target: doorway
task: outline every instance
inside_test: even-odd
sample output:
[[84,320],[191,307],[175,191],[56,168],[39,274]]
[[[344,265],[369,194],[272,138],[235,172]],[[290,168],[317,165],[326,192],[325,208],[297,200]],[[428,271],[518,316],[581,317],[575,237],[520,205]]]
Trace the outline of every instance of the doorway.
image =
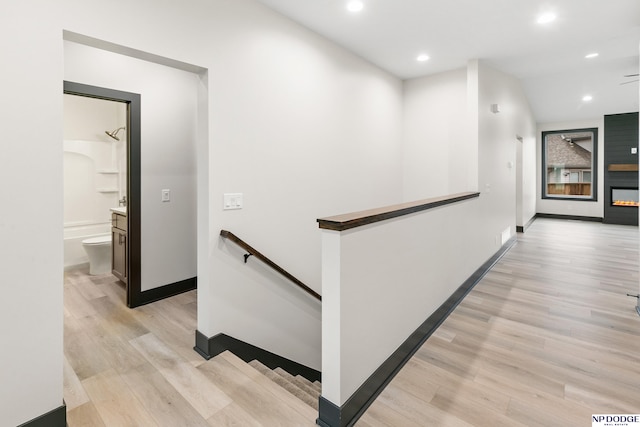
[[[141,291],[141,270],[140,266],[141,254],[141,163],[140,159],[141,147],[141,98],[139,94],[121,91],[73,82],[64,81],[63,90],[64,94],[86,97],[122,103],[126,105],[126,123],[122,131],[126,132],[126,189],[125,193],[127,209],[126,220],[125,258],[124,263],[126,282],[126,305],[132,308],[144,304]],[[104,130],[114,132],[117,128]]]

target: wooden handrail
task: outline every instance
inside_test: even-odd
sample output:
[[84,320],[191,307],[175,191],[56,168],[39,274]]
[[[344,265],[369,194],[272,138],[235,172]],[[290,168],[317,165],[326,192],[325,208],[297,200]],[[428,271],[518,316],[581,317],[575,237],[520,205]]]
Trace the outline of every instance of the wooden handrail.
[[249,256],[254,256],[290,280],[303,290],[321,302],[322,298],[319,294],[282,268],[231,232],[226,230],[221,230],[220,235],[224,238],[229,239],[248,252],[244,257],[246,263]]
[[480,192],[465,192],[411,202],[395,205],[374,209],[318,219],[319,228],[324,229],[338,231],[342,231],[361,226],[406,215],[473,198],[479,197]]

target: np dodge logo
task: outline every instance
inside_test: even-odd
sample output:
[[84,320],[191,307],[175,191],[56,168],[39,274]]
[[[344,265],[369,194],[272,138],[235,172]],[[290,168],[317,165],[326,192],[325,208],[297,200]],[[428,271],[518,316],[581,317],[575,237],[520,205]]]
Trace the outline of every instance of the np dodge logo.
[[592,415],[592,427],[640,427],[640,414],[599,414],[597,415]]

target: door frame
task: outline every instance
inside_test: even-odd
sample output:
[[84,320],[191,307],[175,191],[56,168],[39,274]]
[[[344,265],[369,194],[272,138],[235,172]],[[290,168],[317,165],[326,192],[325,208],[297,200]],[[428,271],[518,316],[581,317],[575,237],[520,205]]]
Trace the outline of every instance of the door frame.
[[150,302],[142,296],[141,285],[141,95],[112,89],[94,86],[68,81],[63,81],[63,93],[125,103],[127,104],[127,121],[126,125],[127,137],[127,242],[127,268],[126,305],[132,308]]

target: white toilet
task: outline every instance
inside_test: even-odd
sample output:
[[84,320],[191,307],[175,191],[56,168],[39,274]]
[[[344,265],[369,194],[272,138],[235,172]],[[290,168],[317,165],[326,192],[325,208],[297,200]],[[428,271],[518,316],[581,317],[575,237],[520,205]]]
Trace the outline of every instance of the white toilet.
[[110,234],[90,238],[82,240],[82,245],[89,258],[89,275],[99,275],[111,273],[112,269],[112,263],[111,259],[112,253],[111,248],[112,242],[112,238]]

